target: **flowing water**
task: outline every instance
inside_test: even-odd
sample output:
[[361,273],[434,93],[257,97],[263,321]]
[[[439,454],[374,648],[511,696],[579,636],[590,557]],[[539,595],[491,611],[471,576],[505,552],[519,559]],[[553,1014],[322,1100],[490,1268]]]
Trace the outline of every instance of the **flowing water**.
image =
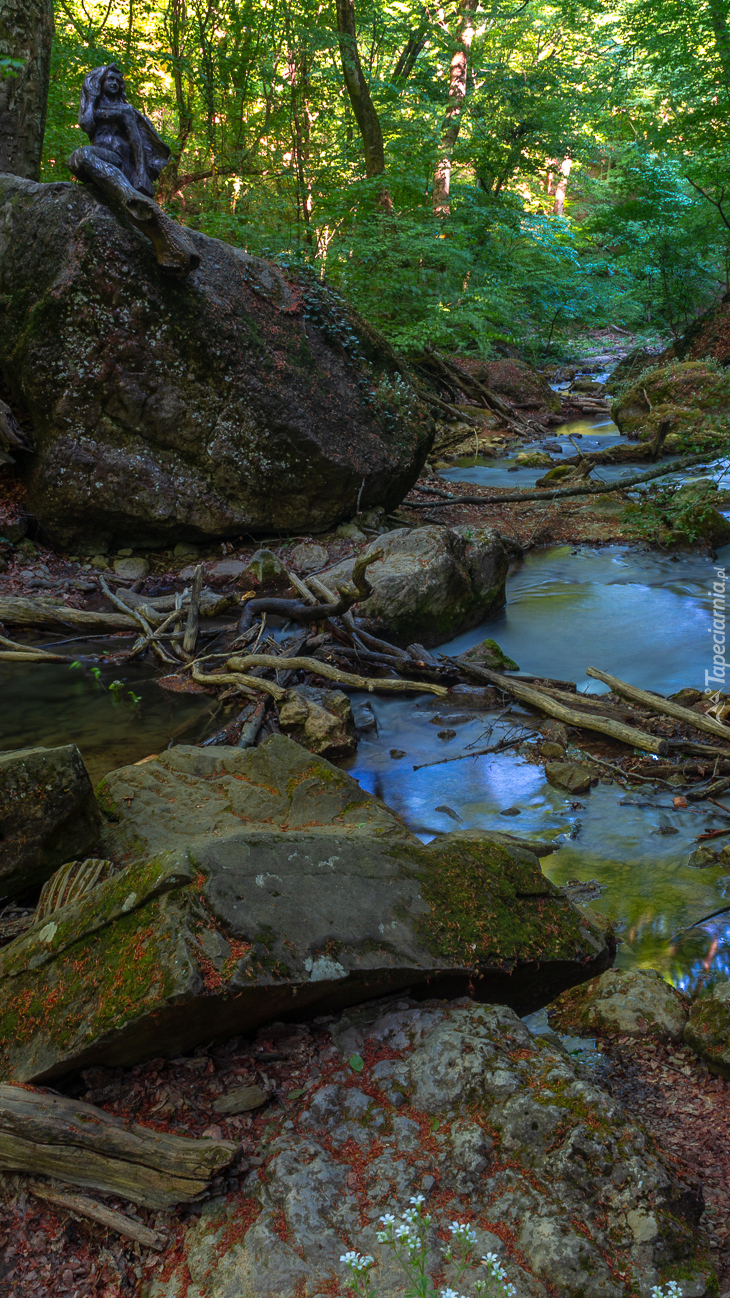
[[[730,973],[730,913],[680,934],[708,914],[730,904],[730,867],[692,868],[686,863],[698,834],[721,825],[721,814],[707,804],[676,811],[671,789],[600,783],[580,799],[549,786],[540,767],[516,750],[446,762],[440,761],[495,742],[518,723],[529,734],[536,719],[513,708],[509,716],[473,711],[426,696],[398,700],[369,696],[353,700],[364,734],[348,769],[359,782],[394,807],[424,840],[457,828],[497,829],[558,844],[560,849],[543,860],[543,869],[554,882],[594,881],[600,896],[590,904],[615,921],[620,937],[618,965],[657,967],[679,985],[689,987],[707,972]],[[585,675],[588,665],[603,668],[639,686],[667,694],[685,686],[704,687],[704,668],[710,664],[711,559],[697,554],[666,555],[613,546],[599,548],[582,545],[530,552],[510,569],[506,608],[443,648],[456,654],[489,635],[527,672],[577,682],[579,689],[603,689]],[[101,666],[96,675],[87,666],[4,664],[1,668],[0,749],[77,742],[94,781],[106,771],[180,742],[195,742],[221,725],[215,698],[166,694],[157,684],[152,666]],[[508,462],[484,461],[448,469],[442,477],[491,485],[529,486],[541,471],[507,472]],[[580,421],[550,437],[573,450],[566,434],[582,433],[581,447],[589,449],[621,440],[613,424]],[[716,560],[730,565],[730,546]]]

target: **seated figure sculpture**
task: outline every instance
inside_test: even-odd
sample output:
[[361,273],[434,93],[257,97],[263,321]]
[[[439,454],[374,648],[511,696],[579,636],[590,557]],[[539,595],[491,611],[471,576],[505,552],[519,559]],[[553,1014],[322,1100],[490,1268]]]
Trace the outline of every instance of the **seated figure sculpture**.
[[130,222],[145,234],[153,244],[159,265],[184,275],[199,266],[199,256],[179,225],[166,216],[154,201],[154,182],[169,161],[170,149],[159,136],[150,122],[127,101],[122,73],[115,64],[94,68],[83,81],[78,125],[89,136],[90,144],[76,149],[68,160],[68,167],[79,180],[93,184],[113,208],[120,209]]

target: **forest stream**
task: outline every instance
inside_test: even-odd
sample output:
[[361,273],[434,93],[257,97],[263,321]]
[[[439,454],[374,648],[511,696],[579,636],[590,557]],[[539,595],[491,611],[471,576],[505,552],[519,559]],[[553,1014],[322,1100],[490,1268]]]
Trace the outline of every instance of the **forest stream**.
[[[358,694],[352,698],[360,736],[357,754],[343,764],[362,786],[395,809],[424,842],[453,829],[497,829],[559,844],[557,852],[543,859],[543,869],[558,886],[580,880],[579,899],[612,919],[619,936],[617,967],[656,967],[680,989],[691,991],[708,970],[730,974],[730,912],[698,925],[696,921],[730,904],[730,878],[719,868],[701,870],[686,865],[697,835],[722,824],[722,815],[710,807],[674,809],[668,784],[623,786],[607,778],[578,800],[548,784],[543,768],[515,751],[441,762],[507,735],[518,716],[529,732],[535,720],[513,704],[508,713],[466,711],[426,696],[392,699]],[[533,550],[510,566],[506,608],[439,649],[454,656],[490,635],[525,673],[577,682],[578,690],[607,688],[585,676],[587,665],[601,666],[640,687],[666,694],[696,683],[707,654],[712,562],[704,552],[665,553],[624,546],[579,545]],[[108,771],[178,743],[200,743],[215,727],[214,700],[196,695],[169,695],[158,688],[151,664],[105,665],[91,672],[80,664],[5,664],[0,668],[7,686],[0,744],[3,748],[76,742],[95,783]],[[487,486],[531,486],[542,471],[525,468],[515,473],[508,460],[466,459],[441,474],[444,479]],[[550,438],[570,454],[579,435],[582,449],[591,450],[625,442],[610,419],[574,421],[556,429]],[[611,481],[628,470],[603,465],[599,476]],[[79,642],[64,652],[93,652],[93,641]],[[718,552],[716,564],[730,564],[729,546]]]

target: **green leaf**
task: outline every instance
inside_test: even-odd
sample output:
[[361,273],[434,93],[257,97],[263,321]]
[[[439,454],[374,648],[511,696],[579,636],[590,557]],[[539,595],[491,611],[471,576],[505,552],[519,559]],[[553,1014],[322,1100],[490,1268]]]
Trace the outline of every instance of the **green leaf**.
[[364,1066],[364,1059],[358,1054],[354,1053],[350,1057],[348,1062],[355,1073],[362,1073]]
[[290,1100],[295,1100],[301,1097],[305,1093],[303,1088],[297,1088],[288,1092],[287,1099]]

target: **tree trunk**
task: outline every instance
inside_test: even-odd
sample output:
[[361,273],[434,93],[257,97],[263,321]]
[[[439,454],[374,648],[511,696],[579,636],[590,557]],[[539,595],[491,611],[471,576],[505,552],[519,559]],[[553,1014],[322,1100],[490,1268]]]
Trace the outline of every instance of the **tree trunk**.
[[568,181],[572,165],[572,160],[566,156],[559,165],[559,169],[560,175],[555,190],[554,209],[554,214],[562,216],[564,213],[564,206]]
[[439,156],[434,173],[433,194],[433,211],[435,216],[444,217],[450,214],[449,201],[452,155],[460,130],[463,105],[466,94],[469,55],[474,33],[474,15],[477,0],[464,0],[456,41],[456,48],[451,60],[447,111],[442,126]]
[[22,61],[22,66],[14,70],[0,66],[0,172],[12,173],[33,180],[39,180],[50,74],[50,55],[54,29],[53,0],[0,0],[0,58]]
[[345,85],[362,138],[367,178],[372,178],[382,174],[385,170],[383,135],[377,111],[373,103],[367,82],[362,71],[357,44],[355,19],[354,0],[337,0],[336,9],[338,36]]
[[724,84],[726,93],[730,98],[730,32],[728,31],[727,0],[710,0],[709,5],[710,14],[716,49],[722,69]]

